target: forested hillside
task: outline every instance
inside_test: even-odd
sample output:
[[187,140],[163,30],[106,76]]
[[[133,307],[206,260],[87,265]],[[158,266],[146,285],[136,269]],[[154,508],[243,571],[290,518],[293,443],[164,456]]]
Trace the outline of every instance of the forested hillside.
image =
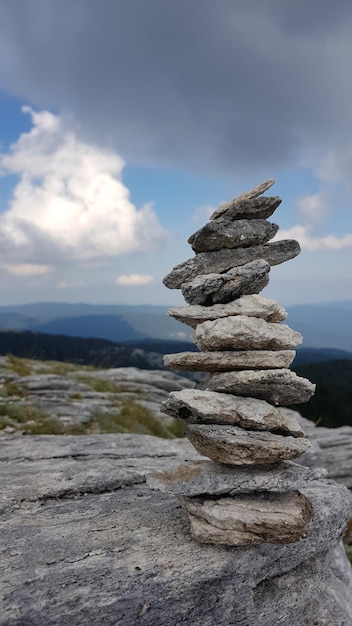
[[321,426],[334,427],[345,425],[352,425],[352,360],[332,360],[325,362],[315,363],[298,366],[293,366],[293,368],[299,375],[309,379],[317,385],[316,393],[308,403],[291,407],[296,409],[304,416],[316,422]]

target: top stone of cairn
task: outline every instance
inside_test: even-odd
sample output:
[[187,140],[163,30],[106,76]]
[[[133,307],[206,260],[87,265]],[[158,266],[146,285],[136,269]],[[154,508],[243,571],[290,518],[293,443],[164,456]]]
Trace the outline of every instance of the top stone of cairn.
[[[282,240],[270,242],[278,230],[278,226],[267,220],[281,203],[281,199],[276,196],[271,197],[261,195],[275,183],[274,179],[269,179],[251,190],[236,197],[231,201],[222,205],[212,213],[209,222],[187,239],[196,255],[192,258],[187,260],[176,266],[172,270],[163,280],[165,286],[171,289],[180,289],[184,283],[190,283],[199,277],[203,277],[209,274],[223,275],[217,281],[227,278],[229,272],[236,268],[237,273],[242,266],[247,266],[256,261],[266,262],[270,266],[280,264],[299,255],[300,249],[298,242],[294,240]],[[198,301],[197,297],[190,300],[183,294],[189,304],[204,304],[209,305],[220,301],[210,297],[209,302]],[[239,288],[240,293],[231,293],[229,297],[222,299],[221,303],[228,302],[248,292]],[[218,287],[216,283],[210,287],[214,293],[218,293]],[[192,285],[186,288],[187,292],[193,289]],[[259,291],[266,285],[262,284]],[[249,293],[259,293],[254,290]]]

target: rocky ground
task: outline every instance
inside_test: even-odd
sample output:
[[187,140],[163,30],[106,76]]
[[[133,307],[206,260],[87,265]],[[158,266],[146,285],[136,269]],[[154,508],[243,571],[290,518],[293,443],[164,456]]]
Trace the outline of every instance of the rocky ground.
[[100,369],[56,362],[44,362],[7,356],[0,359],[0,432],[10,433],[19,432],[26,434],[84,434],[110,432],[133,432],[141,434],[151,434],[169,438],[183,435],[183,426],[176,420],[160,413],[160,404],[167,398],[170,391],[194,387],[194,383],[182,376],[163,370],[142,370],[132,367],[124,368]]
[[[293,413],[314,444],[298,461],[306,466],[328,468],[327,479],[320,474],[303,491],[312,502],[315,512],[308,539],[285,546],[265,544],[261,546],[235,549],[223,546],[204,546],[192,539],[186,515],[174,495],[152,490],[145,480],[150,473],[201,458],[185,439],[174,437],[182,433],[183,426],[177,431],[173,417],[160,413],[160,403],[167,398],[170,391],[193,387],[194,383],[173,373],[125,368],[98,370],[66,364],[23,360],[9,356],[0,360],[0,513],[2,517],[0,626],[37,626],[95,624],[160,626],[229,624],[271,626],[275,623],[304,626],[308,624],[331,625],[331,615],[335,616],[334,626],[348,626],[352,613],[349,590],[352,584],[351,570],[338,541],[351,509],[345,484],[352,489],[352,427],[325,430]],[[163,435],[169,442],[156,437],[127,434],[128,428],[137,433]],[[345,546],[349,553],[352,536],[352,524],[345,536]],[[286,408],[288,419],[293,412]]]
[[346,488],[323,478],[312,482],[303,492],[311,499],[316,513],[307,539],[285,546],[265,544],[254,547],[205,546],[192,539],[187,518],[175,496],[152,490],[146,483],[146,475],[185,461],[200,458],[185,439],[163,440],[156,437],[121,434],[73,436],[23,436],[5,433],[0,439],[0,509],[2,530],[0,541],[0,622],[1,626],[68,626],[108,624],[126,626],[177,626],[182,623],[191,626],[239,626],[284,624],[290,626],[331,626],[334,615],[334,626],[348,626],[352,617],[352,608],[349,591],[352,583],[351,570],[338,542],[349,511],[350,504]]

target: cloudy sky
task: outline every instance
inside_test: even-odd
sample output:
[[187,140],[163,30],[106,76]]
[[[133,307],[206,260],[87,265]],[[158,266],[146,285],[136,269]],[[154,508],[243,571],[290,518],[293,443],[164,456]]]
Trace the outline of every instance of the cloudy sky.
[[274,193],[284,200],[272,219],[280,225],[280,238],[291,237],[299,240],[303,253],[293,261],[272,269],[270,285],[263,293],[288,304],[352,299],[352,76],[350,68],[352,53],[352,2],[346,0],[192,0],[0,0],[0,300],[2,304],[38,301],[171,304],[183,301],[179,293],[162,287],[162,278],[176,264],[194,255],[186,242],[189,235],[201,226],[215,207],[265,179],[275,177]]

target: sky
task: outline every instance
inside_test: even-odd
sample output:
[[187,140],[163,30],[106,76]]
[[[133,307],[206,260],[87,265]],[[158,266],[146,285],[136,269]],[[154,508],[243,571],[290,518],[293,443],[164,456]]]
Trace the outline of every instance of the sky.
[[287,305],[352,299],[352,80],[350,67],[352,52],[352,3],[347,0],[198,0],[0,0],[0,304],[46,301],[136,304],[183,304],[181,293],[164,287],[161,280],[175,265],[194,255],[186,239],[206,222],[214,208],[270,177],[277,181],[270,193],[281,196],[282,203],[271,219],[281,227],[275,239],[296,238],[303,249],[298,258],[271,269],[270,285],[262,293]]

